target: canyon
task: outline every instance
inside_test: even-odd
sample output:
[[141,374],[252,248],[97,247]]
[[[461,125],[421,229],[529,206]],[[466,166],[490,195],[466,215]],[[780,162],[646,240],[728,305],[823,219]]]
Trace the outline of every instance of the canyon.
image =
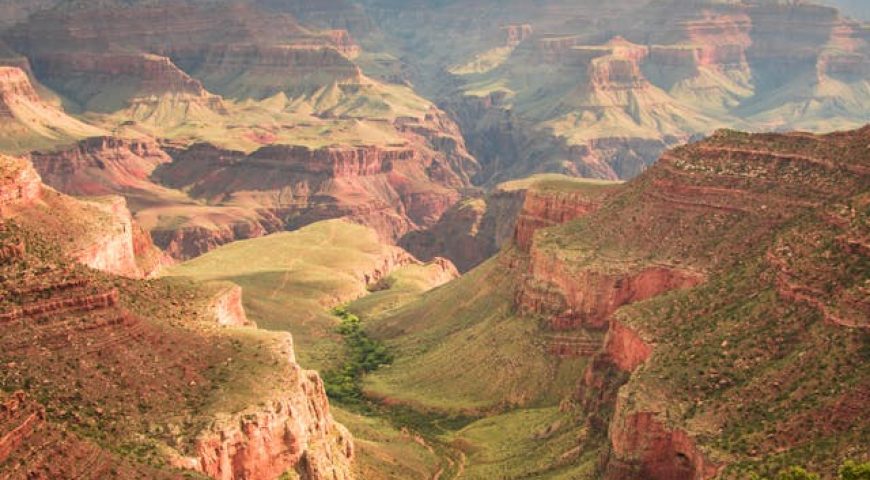
[[[445,58],[439,63],[457,66],[445,72],[420,60],[410,79],[437,99],[461,123],[469,148],[484,168],[477,181],[492,184],[542,171],[615,179],[629,179],[644,170],[666,149],[724,127],[755,130],[808,129],[818,131],[862,126],[866,121],[866,73],[859,73],[867,57],[866,27],[862,22],[839,16],[834,8],[806,4],[786,5],[761,1],[740,4],[717,2],[624,2],[607,6],[552,1],[538,10],[515,2],[508,8],[489,2],[420,8],[416,16],[405,10],[389,12],[375,0],[372,14],[411,58]],[[520,18],[532,31],[520,42],[503,44],[504,33],[496,25],[515,25]],[[779,42],[780,28],[801,32],[793,42]],[[472,30],[475,36],[444,34]],[[827,122],[834,119],[848,121],[835,125]]]
[[[367,317],[373,334],[395,345],[403,371],[390,367],[366,383],[369,396],[419,408],[453,411],[456,397],[465,405],[491,398],[482,422],[497,423],[501,410],[529,411],[561,383],[551,371],[531,368],[538,363],[578,365],[576,390],[558,398],[567,422],[575,422],[580,445],[565,443],[546,464],[566,473],[575,471],[558,459],[586,459],[596,478],[619,479],[639,478],[668,479],[744,478],[750,468],[733,460],[749,447],[759,458],[793,451],[825,473],[834,471],[837,460],[861,434],[850,405],[866,401],[864,370],[829,378],[831,393],[818,401],[838,412],[828,428],[818,428],[826,409],[776,395],[784,384],[796,389],[817,369],[855,367],[853,354],[866,338],[868,303],[860,291],[863,274],[846,273],[842,268],[863,268],[862,240],[867,234],[853,205],[866,196],[868,127],[856,131],[817,136],[802,133],[754,135],[721,130],[707,140],[667,152],[651,169],[629,184],[598,185],[592,192],[580,181],[573,182],[574,192],[562,181],[556,195],[539,180],[530,184],[509,245],[489,261],[465,274],[451,291],[436,290],[394,312]],[[518,370],[491,376],[478,369],[465,369],[480,382],[508,383],[510,390],[470,392],[434,372],[471,364],[475,349]],[[456,333],[440,319],[459,316],[470,334]],[[512,341],[523,344],[524,362],[511,362]],[[493,343],[480,328],[498,329],[505,343]],[[774,365],[785,357],[801,361],[783,371]],[[810,455],[804,444],[826,445],[824,454]],[[827,298],[820,295],[823,283],[837,285]],[[813,345],[836,342],[836,353]],[[493,289],[479,287],[480,278],[489,278]],[[438,312],[426,322],[418,321],[423,312]],[[418,375],[429,379],[433,387],[417,384]],[[794,437],[796,421],[808,427]],[[770,335],[756,336],[757,328],[770,329]],[[764,298],[745,304],[744,295]],[[435,392],[456,396],[451,403]],[[533,336],[534,344],[513,335]],[[855,391],[840,382],[857,382]],[[511,397],[509,407],[497,402]],[[456,349],[469,341],[475,346]]]
[[0,477],[17,479],[86,477],[344,480],[539,478],[685,480],[774,478],[787,466],[800,465],[833,480],[844,461],[869,462],[864,407],[870,399],[867,205],[870,180],[870,27],[853,4],[846,13],[813,2],[684,0],[540,0],[328,0],[184,0],[0,0],[0,414]]

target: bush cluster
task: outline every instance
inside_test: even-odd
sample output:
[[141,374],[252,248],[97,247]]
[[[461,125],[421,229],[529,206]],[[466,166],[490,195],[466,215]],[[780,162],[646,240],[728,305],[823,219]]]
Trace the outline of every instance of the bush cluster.
[[342,321],[336,331],[343,336],[347,352],[345,360],[340,368],[326,372],[323,376],[326,392],[330,398],[341,401],[357,401],[362,399],[361,379],[364,374],[371,372],[382,366],[392,363],[394,358],[383,342],[370,338],[363,329],[361,319],[343,307],[337,307],[331,312]]

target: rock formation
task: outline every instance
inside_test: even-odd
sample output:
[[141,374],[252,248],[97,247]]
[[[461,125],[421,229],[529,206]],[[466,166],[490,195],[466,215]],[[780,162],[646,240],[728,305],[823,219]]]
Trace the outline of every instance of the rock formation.
[[[33,161],[48,183],[63,192],[76,195],[117,194],[127,197],[136,219],[166,251],[177,258],[191,258],[227,242],[299,227],[318,220],[343,217],[374,227],[388,242],[435,223],[459,198],[477,171],[476,161],[467,153],[459,128],[444,113],[405,86],[387,85],[364,75],[355,61],[361,50],[346,30],[305,28],[289,15],[231,1],[226,8],[214,8],[195,2],[181,6],[161,1],[146,3],[109,2],[99,10],[83,4],[66,5],[34,15],[2,36],[31,65],[34,77],[62,95],[69,105],[88,114],[88,120],[111,129],[113,135],[70,135],[46,145],[30,145]],[[263,175],[270,177],[265,189],[259,185]],[[211,26],[226,25],[219,33]],[[25,98],[36,98],[32,88]],[[68,147],[83,136],[93,136]]]
[[[459,198],[458,189],[468,181],[458,166],[451,165],[451,157],[421,147],[327,147],[319,149],[288,146],[263,147],[250,154],[219,149],[209,145],[196,145],[190,148],[171,152],[175,160],[157,170],[156,175],[163,185],[187,191],[192,197],[218,204],[246,206],[256,213],[248,217],[264,219],[233,226],[228,238],[248,238],[283,227],[296,228],[321,220],[344,217],[374,228],[388,241],[393,241],[409,231],[431,225]],[[198,234],[182,229],[168,232],[155,231],[156,242],[184,256],[194,256],[225,240],[210,242],[206,236],[217,237],[214,233],[205,233],[203,248],[175,248],[171,245],[191,245],[191,241],[183,238]]]
[[[28,403],[19,395],[0,409],[0,459],[19,449],[32,449],[25,462],[16,462],[7,472],[14,478],[65,478],[77,474],[116,471],[118,478],[169,478],[171,474],[139,465],[145,461],[161,465],[169,462],[226,480],[247,478],[272,479],[290,470],[307,479],[349,479],[353,449],[351,435],[332,419],[318,374],[302,370],[296,362],[289,334],[238,335],[213,328],[217,324],[248,325],[237,286],[214,296],[214,290],[159,281],[143,282],[102,273],[73,264],[67,255],[107,271],[134,267],[131,219],[121,199],[102,200],[93,206],[59,195],[47,187],[27,188],[28,183],[41,185],[27,161],[3,158],[4,194],[3,226],[0,230],[3,304],[0,308],[2,383],[12,389],[38,390],[43,407]],[[84,218],[66,219],[68,233],[91,221],[110,224],[115,233],[98,232],[102,242],[80,253],[57,241],[67,234],[50,215],[71,213]],[[116,445],[130,445],[142,454],[137,458],[117,458],[99,447],[65,434],[65,425],[75,425],[79,434]],[[245,380],[259,364],[264,372],[253,386]],[[228,400],[218,391],[244,392]],[[258,403],[265,398],[273,399],[266,405]]]
[[[866,129],[818,137],[802,134],[753,136],[721,131],[713,139],[667,153],[656,167],[626,188],[643,196],[619,215],[633,220],[614,228],[606,218],[592,213],[579,227],[550,229],[533,241],[532,251],[570,242],[584,254],[570,255],[552,249],[552,261],[539,271],[553,274],[568,265],[577,265],[570,277],[587,274],[592,269],[621,270],[620,262],[606,256],[600,242],[615,242],[622,248],[659,252],[654,257],[680,258],[679,264],[667,271],[668,278],[678,271],[682,290],[654,300],[595,315],[581,306],[581,319],[602,318],[607,329],[603,347],[586,369],[578,397],[589,413],[587,426],[607,439],[601,457],[603,478],[706,479],[725,473],[741,476],[728,459],[734,447],[712,438],[724,438],[752,420],[743,417],[757,405],[778,409],[767,421],[768,440],[753,440],[755,456],[799,447],[789,427],[799,418],[813,423],[818,412],[792,403],[780,410],[773,389],[740,380],[742,368],[777,377],[765,383],[797,385],[805,374],[794,370],[809,368],[804,353],[790,360],[785,372],[766,368],[779,354],[757,356],[753,331],[771,324],[770,309],[796,309],[775,321],[782,332],[808,322],[849,344],[857,339],[853,330],[867,327],[861,319],[870,307],[856,296],[855,276],[835,273],[839,266],[857,261],[862,248],[848,207],[864,195],[867,175]],[[726,288],[767,290],[769,297],[757,311],[732,320],[721,310],[742,301],[731,297]],[[700,376],[683,387],[687,393],[674,392],[674,361],[677,357],[706,364],[710,357],[727,359],[701,368]],[[703,322],[705,318],[719,318],[733,329],[736,321],[746,333],[725,334],[720,323],[715,334],[692,334],[697,325],[675,326],[683,322]],[[836,419],[837,441],[825,447],[830,455],[842,455],[851,438],[844,423]],[[553,321],[578,311],[570,295],[560,298],[548,315]],[[596,290],[606,282],[582,290],[602,302],[637,279],[625,278],[617,289]],[[801,336],[776,348],[808,353],[816,339]],[[836,386],[822,403],[837,405],[839,417],[852,418]],[[813,282],[823,278],[838,285],[824,301]],[[681,297],[689,311],[665,313],[653,305],[674,305]],[[809,427],[801,431],[815,438],[826,437],[828,430]],[[661,286],[665,270],[645,270]],[[759,265],[760,273],[740,274],[748,265]],[[724,416],[711,425],[707,423],[713,410]],[[694,405],[688,412],[680,408],[681,401]],[[666,209],[680,209],[679,217],[666,213]],[[835,363],[850,362],[837,353]],[[803,217],[800,228],[789,222]],[[614,414],[601,416],[611,404]],[[647,291],[653,298],[664,291]]]
[[153,188],[149,176],[158,166],[171,161],[171,157],[162,150],[155,142],[146,140],[130,140],[111,137],[92,137],[79,142],[72,148],[33,152],[29,157],[45,183],[58,190],[70,195],[89,196],[119,194]]
[[[274,400],[261,407],[223,418],[219,418],[214,426],[199,435],[194,448],[196,456],[173,461],[178,466],[199,471],[217,480],[249,479],[254,480],[270,480],[293,468],[305,479],[347,480],[352,478],[346,463],[354,455],[352,438],[347,430],[332,421],[322,382],[316,372],[297,369],[295,374],[301,386],[292,396]],[[314,454],[309,447],[316,441],[325,441],[322,450]]]
[[98,135],[103,132],[98,128],[84,123],[67,115],[59,108],[43,100],[38,94],[26,72],[18,67],[0,66],[0,120],[0,149],[7,153],[25,153],[32,149],[61,144],[91,135]]
[[[408,58],[428,58],[436,53],[448,57],[448,64],[483,64],[482,57],[496,64],[487,68],[452,68],[449,77],[425,60],[417,61],[414,82],[435,93],[462,124],[470,150],[484,167],[481,181],[492,183],[544,171],[568,173],[605,178],[632,178],[649,166],[666,149],[721,128],[828,130],[859,127],[868,121],[866,74],[860,72],[868,53],[866,24],[840,17],[835,9],[806,3],[686,1],[624,3],[571,9],[557,2],[545,2],[535,9],[487,2],[435,9],[416,6],[417,16],[403,10],[390,14],[380,12],[380,27],[404,40]],[[508,35],[526,37],[509,55],[497,58],[485,34],[487,26],[474,24],[469,11],[509,24]],[[527,37],[514,26],[519,18],[535,27]],[[463,40],[444,48],[452,33]],[[801,32],[786,42],[784,31]]]
[[255,326],[255,324],[248,319],[242,301],[242,288],[236,285],[232,285],[222,289],[215,297],[213,301],[214,314],[217,324],[224,326]]

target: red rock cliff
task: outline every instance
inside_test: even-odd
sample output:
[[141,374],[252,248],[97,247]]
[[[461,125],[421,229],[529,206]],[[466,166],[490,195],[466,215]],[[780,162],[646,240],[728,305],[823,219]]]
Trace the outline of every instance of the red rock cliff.
[[514,241],[519,248],[526,252],[530,250],[535,232],[541,229],[561,224],[588,214],[597,209],[601,203],[600,199],[594,199],[585,194],[579,193],[553,192],[540,192],[532,190],[526,192],[522,208],[518,216],[514,236]]
[[624,480],[640,478],[652,480],[706,480],[714,477],[719,470],[718,466],[709,462],[699,450],[694,441],[685,431],[679,429],[673,430],[667,427],[655,412],[631,412],[624,404],[626,399],[620,396],[615,409],[615,414],[610,426],[611,451],[603,479],[608,480]]
[[149,176],[160,165],[170,162],[171,158],[154,141],[121,139],[114,137],[93,137],[81,141],[73,147],[45,152],[35,152],[30,155],[31,161],[45,183],[62,192],[70,195],[85,196],[116,194],[131,190],[152,188]]
[[615,317],[610,323],[604,347],[604,351],[619,369],[629,373],[642,364],[648,359],[652,352],[652,347],[646,343],[636,331],[618,321]]
[[31,164],[25,160],[0,155],[0,214],[6,209],[13,207],[26,206],[39,198],[43,188],[41,180],[38,174]]
[[686,288],[699,284],[704,277],[694,272],[663,266],[650,266],[624,271],[614,271],[608,268],[588,268],[574,269],[568,266],[556,256],[536,250],[533,245],[531,256],[531,272],[519,291],[517,301],[520,309],[527,312],[548,316],[551,327],[558,330],[584,327],[601,329],[607,327],[607,317],[623,305],[651,298],[673,289]]
[[268,401],[262,406],[220,419],[208,430],[202,433],[196,441],[195,456],[175,459],[174,463],[180,467],[196,470],[218,480],[272,480],[288,471],[295,471],[305,480],[348,480],[352,478],[350,463],[354,455],[353,439],[344,427],[334,422],[329,412],[329,404],[320,378],[314,371],[305,371],[297,367],[294,372],[298,386],[285,397]]

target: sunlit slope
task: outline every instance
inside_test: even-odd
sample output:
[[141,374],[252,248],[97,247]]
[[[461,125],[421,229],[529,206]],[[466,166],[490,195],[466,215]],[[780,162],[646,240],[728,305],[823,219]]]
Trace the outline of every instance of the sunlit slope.
[[36,149],[68,144],[85,137],[103,134],[104,130],[87,124],[66,114],[61,108],[46,101],[38,94],[26,72],[20,68],[0,66],[0,151],[13,154],[21,154]]
[[[643,476],[656,467],[652,463],[667,456],[648,443],[652,437],[689,439],[681,451],[695,452],[690,468],[698,472],[722,469],[723,478],[745,478],[752,469],[771,476],[788,464],[809,465],[813,470],[830,473],[867,440],[868,426],[858,413],[869,391],[866,358],[868,305],[865,283],[868,277],[867,236],[867,127],[860,130],[820,136],[801,133],[753,135],[724,131],[707,140],[669,152],[656,165],[592,215],[536,235],[532,250],[573,279],[598,271],[619,272],[625,278],[650,265],[664,265],[673,272],[697,270],[706,278],[698,285],[623,306],[610,316],[606,346],[582,377],[580,400],[601,440],[593,435],[581,444],[586,449],[613,449],[604,471]],[[641,439],[633,446],[621,442],[632,437]],[[590,284],[588,295],[604,294]]]
[[340,219],[313,224],[302,229],[229,244],[169,270],[166,275],[187,277],[197,280],[229,280],[243,287],[245,305],[250,318],[266,329],[292,331],[301,363],[311,368],[323,369],[334,359],[341,342],[334,330],[338,320],[328,312],[329,308],[365,295],[367,283],[375,281],[377,276],[412,260],[399,248],[383,245],[373,230]]
[[[167,275],[186,277],[200,281],[229,280],[243,287],[243,298],[249,318],[257,322],[261,328],[289,331],[293,334],[295,349],[302,365],[323,371],[334,367],[344,357],[342,337],[335,332],[339,320],[330,313],[330,308],[367,294],[367,287],[383,290],[372,295],[389,305],[446,280],[444,268],[437,264],[421,265],[399,248],[383,245],[374,231],[362,226],[339,220],[314,223],[299,230],[230,244],[171,269]],[[386,419],[360,415],[334,406],[335,415],[353,432],[358,455],[354,466],[360,478],[385,479],[423,478],[435,474],[440,461],[434,451],[413,434],[398,430]],[[453,275],[448,268],[446,275]]]
[[513,308],[513,298],[516,280],[505,265],[514,259],[510,254],[504,254],[489,261],[457,280],[425,294],[419,299],[387,314],[365,319],[368,331],[375,337],[386,340],[397,352],[395,364],[378,370],[365,378],[364,388],[367,394],[386,401],[406,403],[420,409],[471,413],[482,412],[523,405],[554,405],[573,387],[571,373],[582,370],[583,360],[559,360],[547,354],[537,320],[516,315]]

